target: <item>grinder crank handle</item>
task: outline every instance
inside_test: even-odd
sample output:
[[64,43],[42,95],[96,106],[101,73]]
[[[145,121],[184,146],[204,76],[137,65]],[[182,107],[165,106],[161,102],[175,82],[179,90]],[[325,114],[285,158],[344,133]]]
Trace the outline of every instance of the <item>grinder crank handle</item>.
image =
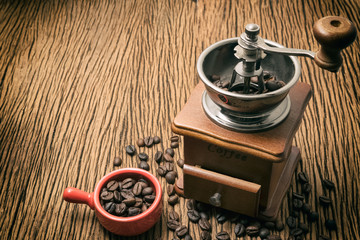
[[335,16],[328,16],[318,20],[314,25],[313,30],[315,38],[321,44],[320,50],[316,53],[308,50],[289,48],[283,48],[271,47],[265,43],[263,39],[260,38],[253,46],[262,50],[267,53],[277,53],[285,55],[300,56],[310,57],[310,58],[314,59],[317,65],[322,68],[332,72],[336,72],[342,64],[341,50],[347,47],[355,40],[357,34],[353,23],[346,18]]
[[337,16],[328,16],[318,20],[313,27],[314,36],[321,46],[319,51],[315,55],[314,59],[317,65],[322,68],[332,72],[337,72],[342,64],[341,50],[345,48],[351,44],[355,40],[357,33],[354,25],[351,21],[346,18]]

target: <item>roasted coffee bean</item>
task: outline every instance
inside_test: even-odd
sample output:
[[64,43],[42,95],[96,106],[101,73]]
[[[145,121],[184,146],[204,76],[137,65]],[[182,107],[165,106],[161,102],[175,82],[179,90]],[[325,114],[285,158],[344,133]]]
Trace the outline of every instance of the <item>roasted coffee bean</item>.
[[188,210],[187,213],[188,217],[190,220],[191,221],[195,223],[197,223],[198,222],[200,218],[200,214],[195,210]]
[[131,198],[127,198],[122,201],[122,202],[126,204],[127,208],[128,207],[135,205],[136,201],[137,200],[133,197]]
[[115,190],[113,193],[113,196],[114,202],[119,203],[123,200],[122,199],[120,192]]
[[121,203],[119,204],[115,204],[115,214],[119,216],[123,216],[126,212],[127,211],[127,207],[125,203]]
[[109,203],[105,203],[104,208],[107,212],[112,213],[114,212],[116,205],[115,207],[115,203],[111,202],[107,202]]
[[239,223],[238,222],[235,226],[235,227],[234,231],[236,236],[239,237],[245,236],[244,235],[246,231],[245,226],[243,224]]
[[170,154],[166,153],[163,155],[163,159],[167,162],[173,162],[174,160],[172,156]]
[[188,199],[186,203],[186,206],[188,210],[195,210],[196,201],[193,199]]
[[211,234],[210,233],[206,231],[202,231],[200,235],[200,239],[203,240],[211,240],[212,238],[211,239]]
[[303,201],[299,199],[295,198],[294,200],[293,198],[293,207],[297,210],[301,209],[303,205]]
[[337,228],[336,222],[335,221],[331,219],[327,219],[326,221],[325,219],[325,225],[327,229],[331,231],[332,230],[336,230]]
[[132,187],[136,182],[134,179],[130,178],[125,178],[127,179],[124,179],[121,183],[123,189],[128,189]]
[[227,216],[221,212],[220,212],[216,214],[216,218],[217,222],[221,224],[225,222],[227,220]]
[[150,195],[153,193],[153,188],[151,187],[147,187],[142,190],[142,194],[143,196]]
[[246,234],[250,236],[250,237],[254,237],[259,235],[259,227],[257,226],[253,226],[249,225],[251,226],[246,227]]
[[303,234],[303,230],[299,228],[293,228],[292,230],[291,228],[290,235],[297,237]]
[[263,71],[263,79],[266,81],[272,78],[274,78],[274,75],[267,71]]
[[292,216],[289,216],[286,220],[286,222],[289,228],[292,229],[296,227],[296,218]]
[[167,173],[166,173],[165,177],[168,184],[174,184],[175,182],[176,177],[177,175],[175,171],[171,171]]
[[260,229],[261,227],[261,223],[258,221],[254,221],[250,222],[249,226],[255,226]]
[[304,183],[301,188],[302,188],[302,193],[307,194],[309,194],[310,193],[312,189],[312,185],[309,183]]
[[128,207],[128,216],[135,216],[141,213],[141,209],[139,208],[134,207],[130,207],[129,209]]
[[275,229],[275,222],[269,221],[268,221],[264,223],[264,226],[269,229],[271,230]]
[[308,219],[310,222],[314,222],[318,220],[319,219],[319,215],[318,212],[314,211],[310,212],[308,215]]
[[208,213],[206,212],[199,212],[201,218],[203,218],[207,220],[211,219],[210,218]]
[[103,187],[101,190],[101,192],[103,192],[108,191],[106,187]]
[[335,187],[335,185],[331,180],[327,179],[323,179],[322,182],[323,186],[328,189],[331,190],[333,190]]
[[298,199],[302,201],[305,199],[305,196],[301,194],[294,192],[292,193],[293,199]]
[[137,141],[138,148],[139,147],[144,147],[145,145],[144,139],[143,138],[139,138]]
[[262,239],[268,238],[266,237],[269,236],[270,234],[270,232],[268,228],[261,228],[259,231],[259,237]]
[[135,198],[136,201],[134,205],[134,207],[141,208],[143,204],[143,199],[138,197]]
[[275,227],[277,231],[282,231],[284,229],[284,225],[282,221],[281,220],[277,220],[275,223]]
[[144,198],[144,200],[148,203],[153,203],[156,197],[155,195],[146,195]]
[[149,171],[150,167],[148,163],[145,161],[140,161],[139,165],[138,166],[139,168],[144,170]]
[[299,179],[300,183],[304,184],[309,182],[309,180],[308,175],[304,172],[299,172],[297,176],[298,176],[298,181]]
[[168,221],[171,220],[179,221],[179,217],[178,213],[174,212],[176,211],[172,211],[168,213]]
[[154,144],[159,144],[161,142],[161,138],[158,136],[154,136],[153,140]]
[[184,162],[185,164],[184,159],[179,158],[181,159],[177,160],[177,162],[176,162],[179,167],[182,168],[184,167]]
[[142,204],[141,208],[141,212],[144,212],[149,208],[145,205],[147,204]]
[[142,192],[143,188],[141,183],[139,182],[137,182],[134,186],[132,190],[132,191],[135,196],[139,196]]
[[136,152],[135,146],[133,145],[130,145],[126,146],[126,153],[131,156],[133,156]]
[[324,196],[320,196],[319,199],[321,205],[325,207],[328,207],[331,203],[331,199],[328,197]]
[[163,156],[163,153],[161,151],[157,151],[155,154],[154,159],[158,164],[160,164],[162,160]]
[[112,200],[114,196],[113,192],[103,191],[105,192],[103,192],[100,194],[100,198],[104,201],[108,201]]
[[142,188],[145,188],[149,186],[149,185],[147,181],[148,180],[146,180],[142,178],[137,181],[142,185]]
[[281,236],[277,235],[268,235],[266,239],[267,240],[282,240]]
[[285,83],[283,81],[277,80],[270,80],[266,81],[265,85],[267,90],[272,91],[278,90],[279,89],[284,86],[285,86]]
[[168,196],[171,196],[175,194],[175,190],[174,185],[170,184],[167,186],[167,192]]
[[180,225],[180,223],[178,221],[174,220],[168,220],[167,223],[168,230],[169,229],[173,231],[175,231]]
[[149,136],[145,138],[144,137],[144,142],[146,147],[150,148],[153,144],[153,138]]
[[303,233],[306,234],[309,232],[309,228],[307,224],[303,223],[299,223],[298,226],[301,230],[302,228]]
[[204,218],[200,218],[198,223],[199,225],[202,230],[211,232],[212,227],[208,220],[207,220]]
[[122,182],[120,181],[118,181],[118,189],[116,190],[121,191],[123,189],[122,186]]
[[165,167],[166,166],[159,166],[159,169],[158,167],[157,172],[159,175],[160,176],[164,177],[167,173],[167,171]]
[[171,205],[175,205],[177,202],[178,204],[179,198],[177,195],[173,195],[168,198],[168,203]]
[[168,148],[165,150],[165,154],[168,154],[172,157],[174,157],[175,153],[174,149],[170,148]]
[[172,142],[178,142],[179,140],[179,136],[175,135],[171,137],[170,140]]
[[121,158],[117,156],[117,157],[114,158],[113,165],[116,166],[120,166],[122,163],[122,159]]
[[172,146],[170,147],[174,149],[179,147],[179,143],[177,142],[171,142],[170,146]]
[[222,231],[216,234],[216,236],[217,240],[230,240],[230,238],[229,234],[225,231]]
[[307,214],[310,213],[311,209],[311,207],[308,203],[304,203],[302,207],[302,211]]
[[106,186],[109,192],[110,191],[114,191],[118,189],[118,185],[119,186],[117,181],[113,180],[109,182],[108,182]]
[[135,196],[132,192],[131,190],[127,189],[123,189],[120,193],[123,198],[125,199],[130,198],[134,198]]
[[180,227],[176,228],[175,233],[179,238],[183,238],[188,232],[188,229],[185,225],[181,225],[183,226],[178,226]]
[[165,166],[167,172],[175,171],[174,170],[174,164],[170,162],[165,162],[164,166]]
[[138,158],[142,161],[147,161],[148,159],[148,155],[147,154],[142,152],[143,153],[139,153],[138,156]]

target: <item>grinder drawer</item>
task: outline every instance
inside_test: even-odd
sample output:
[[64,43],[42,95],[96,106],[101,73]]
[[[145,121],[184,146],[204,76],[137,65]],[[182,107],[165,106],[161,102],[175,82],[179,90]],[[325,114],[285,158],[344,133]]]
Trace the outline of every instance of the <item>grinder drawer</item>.
[[256,217],[258,213],[261,186],[257,184],[218,173],[189,165],[185,164],[183,168],[184,178],[184,193],[187,198],[193,198],[202,202],[208,203],[216,206],[253,217]]

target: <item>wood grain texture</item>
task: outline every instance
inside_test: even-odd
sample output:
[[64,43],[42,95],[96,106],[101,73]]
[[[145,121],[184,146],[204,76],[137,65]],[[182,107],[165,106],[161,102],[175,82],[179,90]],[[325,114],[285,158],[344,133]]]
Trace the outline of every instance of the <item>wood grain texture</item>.
[[[336,1],[322,0],[296,0],[182,1],[161,0],[157,1],[10,1],[2,0],[0,4],[0,230],[0,239],[123,239],[104,230],[89,207],[62,202],[62,191],[70,185],[91,193],[102,176],[114,169],[112,162],[115,156],[123,157],[122,167],[137,167],[136,159],[125,155],[124,146],[136,142],[137,138],[152,135],[159,135],[163,140],[162,144],[144,151],[151,156],[159,149],[170,146],[171,122],[183,106],[199,79],[196,70],[196,59],[208,45],[223,39],[240,36],[246,24],[254,22],[261,26],[261,36],[290,47],[316,50],[318,46],[312,34],[312,26],[317,19],[327,15],[339,15],[349,18],[359,30],[360,2],[351,0]],[[301,149],[302,158],[296,171],[304,171],[309,175],[313,188],[309,200],[313,208],[319,209],[320,217],[319,222],[312,224],[307,239],[316,239],[321,233],[335,239],[359,239],[360,211],[359,191],[360,187],[360,107],[360,86],[358,78],[360,68],[359,40],[345,50],[343,67],[335,74],[321,70],[309,59],[299,58],[302,68],[301,81],[313,86],[314,95],[305,113],[303,121],[293,143]],[[172,209],[165,204],[162,219],[153,229],[143,235],[124,239],[171,239],[174,234],[166,229],[166,214]],[[278,217],[284,221],[288,215],[292,191],[301,191],[295,176],[287,197],[283,203]],[[234,239],[234,224],[227,222],[221,226],[212,217],[213,236],[222,229],[229,231]],[[323,210],[319,205],[318,196],[328,194],[334,201],[329,209]],[[185,201],[181,199],[174,209],[180,213],[182,223],[187,224]],[[329,177],[337,186],[330,194],[322,188],[321,181]],[[336,219],[338,231],[328,232],[323,223],[326,218]],[[189,229],[193,239],[199,239],[200,231],[199,226],[189,223]],[[280,233],[284,240],[289,234],[289,228]],[[151,164],[150,172],[156,174],[156,164]],[[177,157],[182,157],[182,146],[176,152]],[[164,187],[166,180],[160,179]],[[168,200],[165,193],[164,204]]]

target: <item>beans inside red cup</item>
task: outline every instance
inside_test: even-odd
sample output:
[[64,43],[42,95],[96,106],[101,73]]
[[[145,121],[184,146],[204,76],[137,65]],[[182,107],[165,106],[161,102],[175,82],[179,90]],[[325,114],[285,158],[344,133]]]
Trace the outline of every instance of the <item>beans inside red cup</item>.
[[134,236],[146,232],[158,222],[161,216],[162,206],[162,191],[161,186],[157,178],[147,171],[135,168],[124,168],[112,172],[102,178],[97,184],[93,193],[88,193],[72,187],[66,188],[63,194],[63,199],[68,202],[74,203],[87,204],[94,210],[99,221],[106,229],[115,234],[125,236]]

